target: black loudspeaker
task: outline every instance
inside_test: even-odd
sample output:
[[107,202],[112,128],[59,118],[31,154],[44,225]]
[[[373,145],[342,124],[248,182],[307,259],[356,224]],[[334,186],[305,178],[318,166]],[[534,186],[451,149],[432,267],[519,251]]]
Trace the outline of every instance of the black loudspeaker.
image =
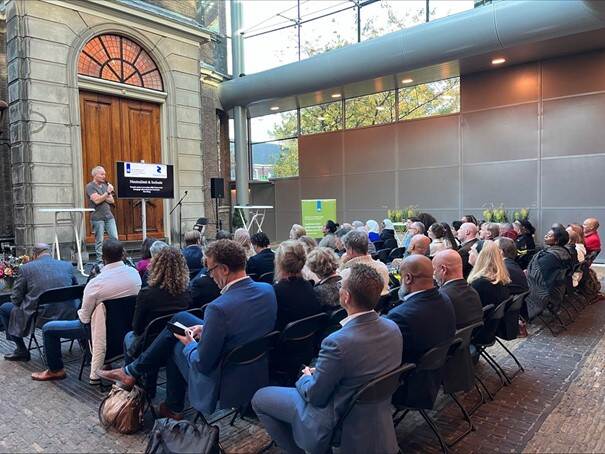
[[216,199],[220,199],[224,198],[225,195],[224,190],[224,179],[222,178],[211,178],[211,198]]

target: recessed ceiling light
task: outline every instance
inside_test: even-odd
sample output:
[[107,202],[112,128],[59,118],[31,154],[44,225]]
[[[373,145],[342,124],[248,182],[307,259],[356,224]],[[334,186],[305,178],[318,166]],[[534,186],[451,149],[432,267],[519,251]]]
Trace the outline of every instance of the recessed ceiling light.
[[276,111],[280,109],[279,106],[271,106],[270,109],[272,111]]
[[335,93],[330,96],[333,98],[340,98],[341,96],[341,94],[339,93]]
[[406,78],[401,81],[402,84],[408,84],[413,82],[413,79],[409,78]]
[[506,59],[501,57],[499,58],[492,59],[492,62],[490,62],[494,65],[497,65],[502,64],[506,62]]
[[376,106],[376,110],[378,111],[382,111],[386,109],[385,108],[384,106]]

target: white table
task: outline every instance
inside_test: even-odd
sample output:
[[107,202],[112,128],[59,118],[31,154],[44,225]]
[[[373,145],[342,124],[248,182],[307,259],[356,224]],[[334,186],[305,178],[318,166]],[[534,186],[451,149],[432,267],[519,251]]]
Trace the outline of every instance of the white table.
[[[48,213],[54,213],[54,227],[53,256],[60,260],[61,259],[60,254],[58,234],[58,224],[59,220],[69,220],[74,231],[77,252],[78,264],[78,270],[85,276],[82,257],[82,233],[84,229],[85,212],[93,212],[95,209],[87,208],[42,208],[38,211]],[[69,218],[58,219],[61,213],[69,215]],[[79,222],[78,221],[78,216],[80,217]]]
[[[262,232],[262,225],[264,221],[266,210],[273,209],[273,206],[251,205],[244,206],[236,205],[233,209],[240,209],[239,214],[245,229],[250,233],[253,224],[256,224],[259,232]],[[251,216],[250,220],[247,224],[243,214],[246,209]]]

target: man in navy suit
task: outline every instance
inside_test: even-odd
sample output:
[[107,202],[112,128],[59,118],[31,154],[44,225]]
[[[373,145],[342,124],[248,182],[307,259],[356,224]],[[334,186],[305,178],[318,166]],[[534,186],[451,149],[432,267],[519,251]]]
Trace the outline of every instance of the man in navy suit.
[[[252,405],[260,420],[278,445],[289,453],[325,453],[329,448],[335,426],[349,404],[353,395],[363,386],[372,380],[397,368],[401,364],[402,344],[401,335],[396,325],[387,319],[379,317],[373,309],[379,300],[383,285],[382,277],[371,267],[365,264],[355,264],[350,269],[350,273],[343,281],[340,291],[340,303],[349,315],[341,322],[342,328],[324,339],[315,366],[304,368],[295,388],[279,387],[267,387],[258,391],[253,398]],[[345,420],[340,436],[342,453],[396,453],[398,449],[389,400],[380,403],[355,407]]]
[[275,256],[273,252],[269,247],[270,245],[270,241],[267,235],[263,232],[259,232],[251,236],[251,242],[256,253],[257,254],[248,259],[246,270],[247,274],[253,275],[256,280],[263,274],[271,272],[274,272],[274,260]]
[[121,382],[126,387],[132,387],[139,376],[165,365],[167,378],[166,402],[161,405],[159,411],[160,416],[181,419],[186,388],[188,390],[190,403],[197,410],[204,413],[213,413],[216,409],[239,407],[248,403],[256,391],[268,383],[268,364],[266,358],[248,365],[227,367],[220,373],[220,363],[225,353],[240,345],[261,337],[272,331],[276,321],[277,305],[273,289],[269,284],[253,282],[245,273],[246,255],[242,246],[231,240],[218,240],[209,245],[206,252],[207,271],[221,289],[221,295],[206,308],[203,321],[185,311],[174,316],[172,320],[187,326],[186,336],[177,336],[165,328],[146,351],[138,358],[123,369],[96,372],[101,378]]
[[[404,294],[402,303],[389,311],[386,317],[396,323],[399,327],[403,336],[403,362],[417,363],[424,353],[442,343],[454,337],[456,328],[455,312],[451,302],[448,297],[434,286],[433,277],[433,267],[430,259],[421,255],[412,255],[403,260],[400,270],[402,293]],[[396,393],[393,400],[398,404],[416,406],[431,409],[441,383],[441,372],[425,371],[417,372],[413,371],[406,381],[406,386],[400,388]]]

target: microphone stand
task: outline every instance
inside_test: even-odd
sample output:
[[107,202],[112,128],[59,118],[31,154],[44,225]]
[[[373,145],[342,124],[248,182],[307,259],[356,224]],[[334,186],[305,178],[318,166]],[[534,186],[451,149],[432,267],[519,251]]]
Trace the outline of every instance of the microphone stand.
[[188,193],[188,191],[184,191],[184,195],[181,198],[169,213],[169,217],[175,211],[178,206],[179,210],[179,243],[181,250],[182,248],[182,204],[183,200],[187,197]]

